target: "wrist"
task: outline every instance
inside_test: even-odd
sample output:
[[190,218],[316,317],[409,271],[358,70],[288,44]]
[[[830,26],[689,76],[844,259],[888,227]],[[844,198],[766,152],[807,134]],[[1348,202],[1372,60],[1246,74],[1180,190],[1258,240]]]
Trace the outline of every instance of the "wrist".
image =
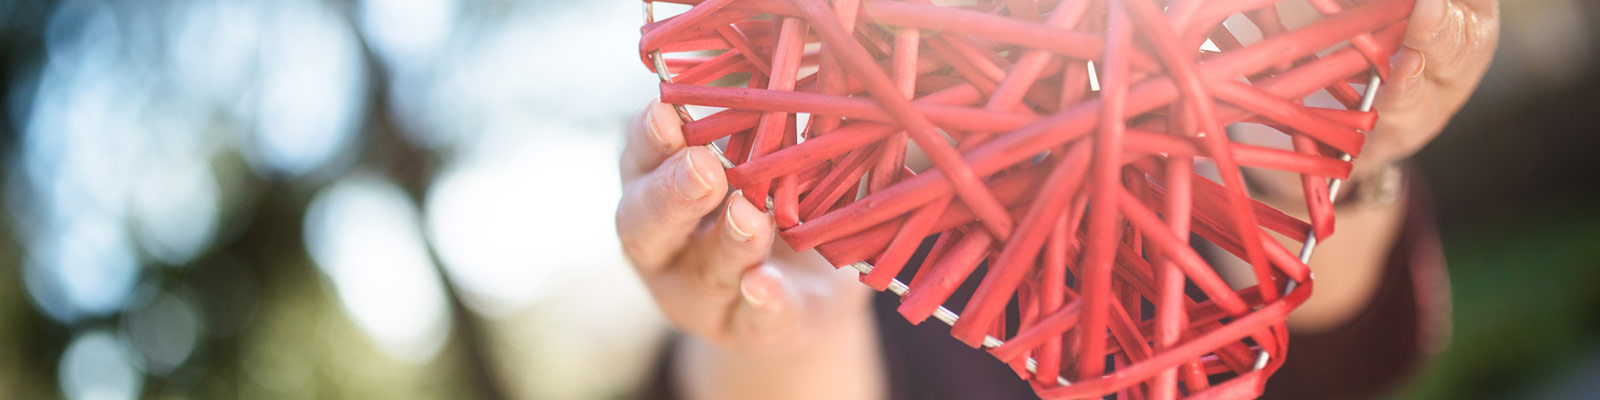
[[1405,159],[1386,163],[1376,168],[1372,171],[1361,175],[1352,175],[1351,179],[1343,183],[1339,191],[1336,195],[1334,205],[1338,209],[1387,207],[1397,204],[1404,190],[1406,176]]
[[[1404,191],[1405,169],[1405,160],[1382,163],[1374,167],[1363,168],[1359,167],[1346,179],[1341,181],[1334,198],[1334,208],[1341,211],[1389,207],[1397,204]],[[1302,217],[1307,216],[1304,186],[1299,175],[1281,171],[1253,171],[1247,169],[1244,175],[1252,197],[1265,204],[1290,214]]]
[[803,329],[785,340],[735,345],[723,345],[684,335],[675,343],[677,358],[672,362],[673,378],[687,399],[734,399],[755,398],[778,399],[795,398],[873,399],[882,397],[883,369],[875,324],[869,312],[856,316],[842,316],[824,327],[814,326]]

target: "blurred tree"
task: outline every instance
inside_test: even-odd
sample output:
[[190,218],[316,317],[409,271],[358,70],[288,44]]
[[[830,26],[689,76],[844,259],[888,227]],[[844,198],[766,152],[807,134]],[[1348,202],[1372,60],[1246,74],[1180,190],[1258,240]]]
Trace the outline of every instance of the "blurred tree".
[[[351,397],[358,398],[507,398],[488,360],[489,345],[483,340],[482,321],[467,309],[442,270],[453,318],[450,341],[434,360],[419,366],[393,365],[361,336],[327,295],[329,290],[305,251],[303,233],[306,207],[322,183],[256,177],[237,152],[228,152],[209,163],[225,183],[223,228],[210,246],[186,265],[169,268],[151,266],[140,270],[147,287],[187,293],[204,317],[205,332],[194,352],[178,369],[162,374],[149,374],[141,386],[143,395],[210,398],[256,397],[261,398]],[[30,306],[22,278],[23,252],[8,218],[0,220],[0,392],[25,398],[61,397],[56,363],[76,331],[117,327],[130,322],[121,314],[66,324],[49,319]],[[0,0],[0,93],[6,106],[0,120],[0,157],[8,169],[17,166],[16,146],[30,110],[39,69],[47,57],[43,40],[58,2],[51,0]],[[438,157],[409,143],[396,129],[386,109],[386,78],[369,50],[360,55],[373,81],[366,95],[373,111],[362,119],[366,141],[358,164],[400,184],[418,205],[440,163]],[[17,204],[8,184],[0,187],[0,208],[26,206]],[[246,129],[225,118],[206,128],[224,133]]]
[[[65,331],[55,327],[29,307],[20,277],[22,253],[10,221],[0,218],[0,391],[26,398],[56,397],[53,372],[57,355],[64,343]],[[12,157],[19,134],[16,128],[26,106],[20,99],[31,98],[33,89],[30,77],[35,73],[43,57],[42,35],[46,19],[56,0],[0,0],[0,112],[0,165],[0,171],[12,168]],[[0,210],[4,210],[10,197],[4,185],[0,185]]]

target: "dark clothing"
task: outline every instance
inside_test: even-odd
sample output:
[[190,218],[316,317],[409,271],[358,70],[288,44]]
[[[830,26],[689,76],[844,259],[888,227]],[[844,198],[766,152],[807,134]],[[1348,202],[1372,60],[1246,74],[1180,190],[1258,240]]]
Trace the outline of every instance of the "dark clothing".
[[[1322,333],[1307,335],[1292,332],[1287,362],[1268,382],[1263,398],[1302,399],[1373,398],[1392,391],[1408,380],[1427,357],[1441,350],[1448,341],[1450,333],[1450,292],[1444,257],[1433,219],[1431,199],[1418,179],[1407,179],[1407,210],[1401,227],[1389,256],[1381,284],[1366,308],[1346,325]],[[1417,171],[1410,170],[1407,177],[1418,176]]]

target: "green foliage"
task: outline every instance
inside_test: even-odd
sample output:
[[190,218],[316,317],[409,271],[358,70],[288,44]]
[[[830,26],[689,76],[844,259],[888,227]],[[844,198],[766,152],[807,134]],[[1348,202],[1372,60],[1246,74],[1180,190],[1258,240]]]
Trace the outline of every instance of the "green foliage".
[[1411,386],[1401,391],[1397,398],[1447,399],[1500,398],[1522,395],[1569,376],[1573,364],[1600,351],[1600,260],[1600,209],[1581,203],[1550,207],[1531,207],[1514,220],[1488,222],[1466,227],[1444,237],[1453,289],[1453,339],[1448,348],[1432,362]]

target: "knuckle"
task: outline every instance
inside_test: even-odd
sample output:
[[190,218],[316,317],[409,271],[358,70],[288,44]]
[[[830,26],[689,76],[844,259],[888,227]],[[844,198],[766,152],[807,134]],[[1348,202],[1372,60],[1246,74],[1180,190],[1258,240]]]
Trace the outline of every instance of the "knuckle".
[[642,245],[638,240],[630,235],[624,235],[619,237],[624,255],[635,268],[643,270],[649,267],[645,262],[648,251]]
[[649,202],[653,212],[663,221],[667,224],[681,224],[698,219],[709,211],[708,203],[714,204],[709,198],[693,199],[686,199],[674,192],[669,183],[664,185],[659,185],[659,190],[655,191]]
[[798,330],[784,315],[778,315],[785,311],[777,310],[766,310],[764,311],[756,311],[764,315],[750,315],[742,321],[736,329],[745,345],[761,348],[776,348],[782,345],[794,343],[796,334]]
[[692,334],[698,334],[698,329],[697,318],[694,318],[695,312],[691,308],[677,302],[671,300],[670,294],[658,294],[657,295],[660,299],[656,302],[669,324],[679,329]]
[[701,287],[720,293],[733,293],[739,291],[740,279],[744,266],[742,261],[737,260],[736,251],[720,240],[709,240],[702,243],[709,243],[688,251],[693,253],[687,255],[680,260],[691,264],[686,266],[688,271],[692,271]]
[[723,339],[715,329],[708,327],[704,320],[704,310],[680,304],[663,304],[658,303],[669,324],[688,335],[714,344]]
[[651,236],[658,234],[657,230],[648,228],[638,214],[638,196],[625,194],[614,214],[614,224],[621,249],[624,255],[636,268],[649,269],[654,258]]
[[625,186],[638,178],[642,169],[638,166],[638,161],[629,156],[625,152],[618,162],[620,182]]
[[649,202],[654,212],[660,215],[662,219],[674,224],[680,224],[689,221],[696,221],[714,211],[720,203],[723,196],[719,191],[714,190],[703,196],[696,198],[688,198],[678,193],[670,179],[661,179],[655,186]]

